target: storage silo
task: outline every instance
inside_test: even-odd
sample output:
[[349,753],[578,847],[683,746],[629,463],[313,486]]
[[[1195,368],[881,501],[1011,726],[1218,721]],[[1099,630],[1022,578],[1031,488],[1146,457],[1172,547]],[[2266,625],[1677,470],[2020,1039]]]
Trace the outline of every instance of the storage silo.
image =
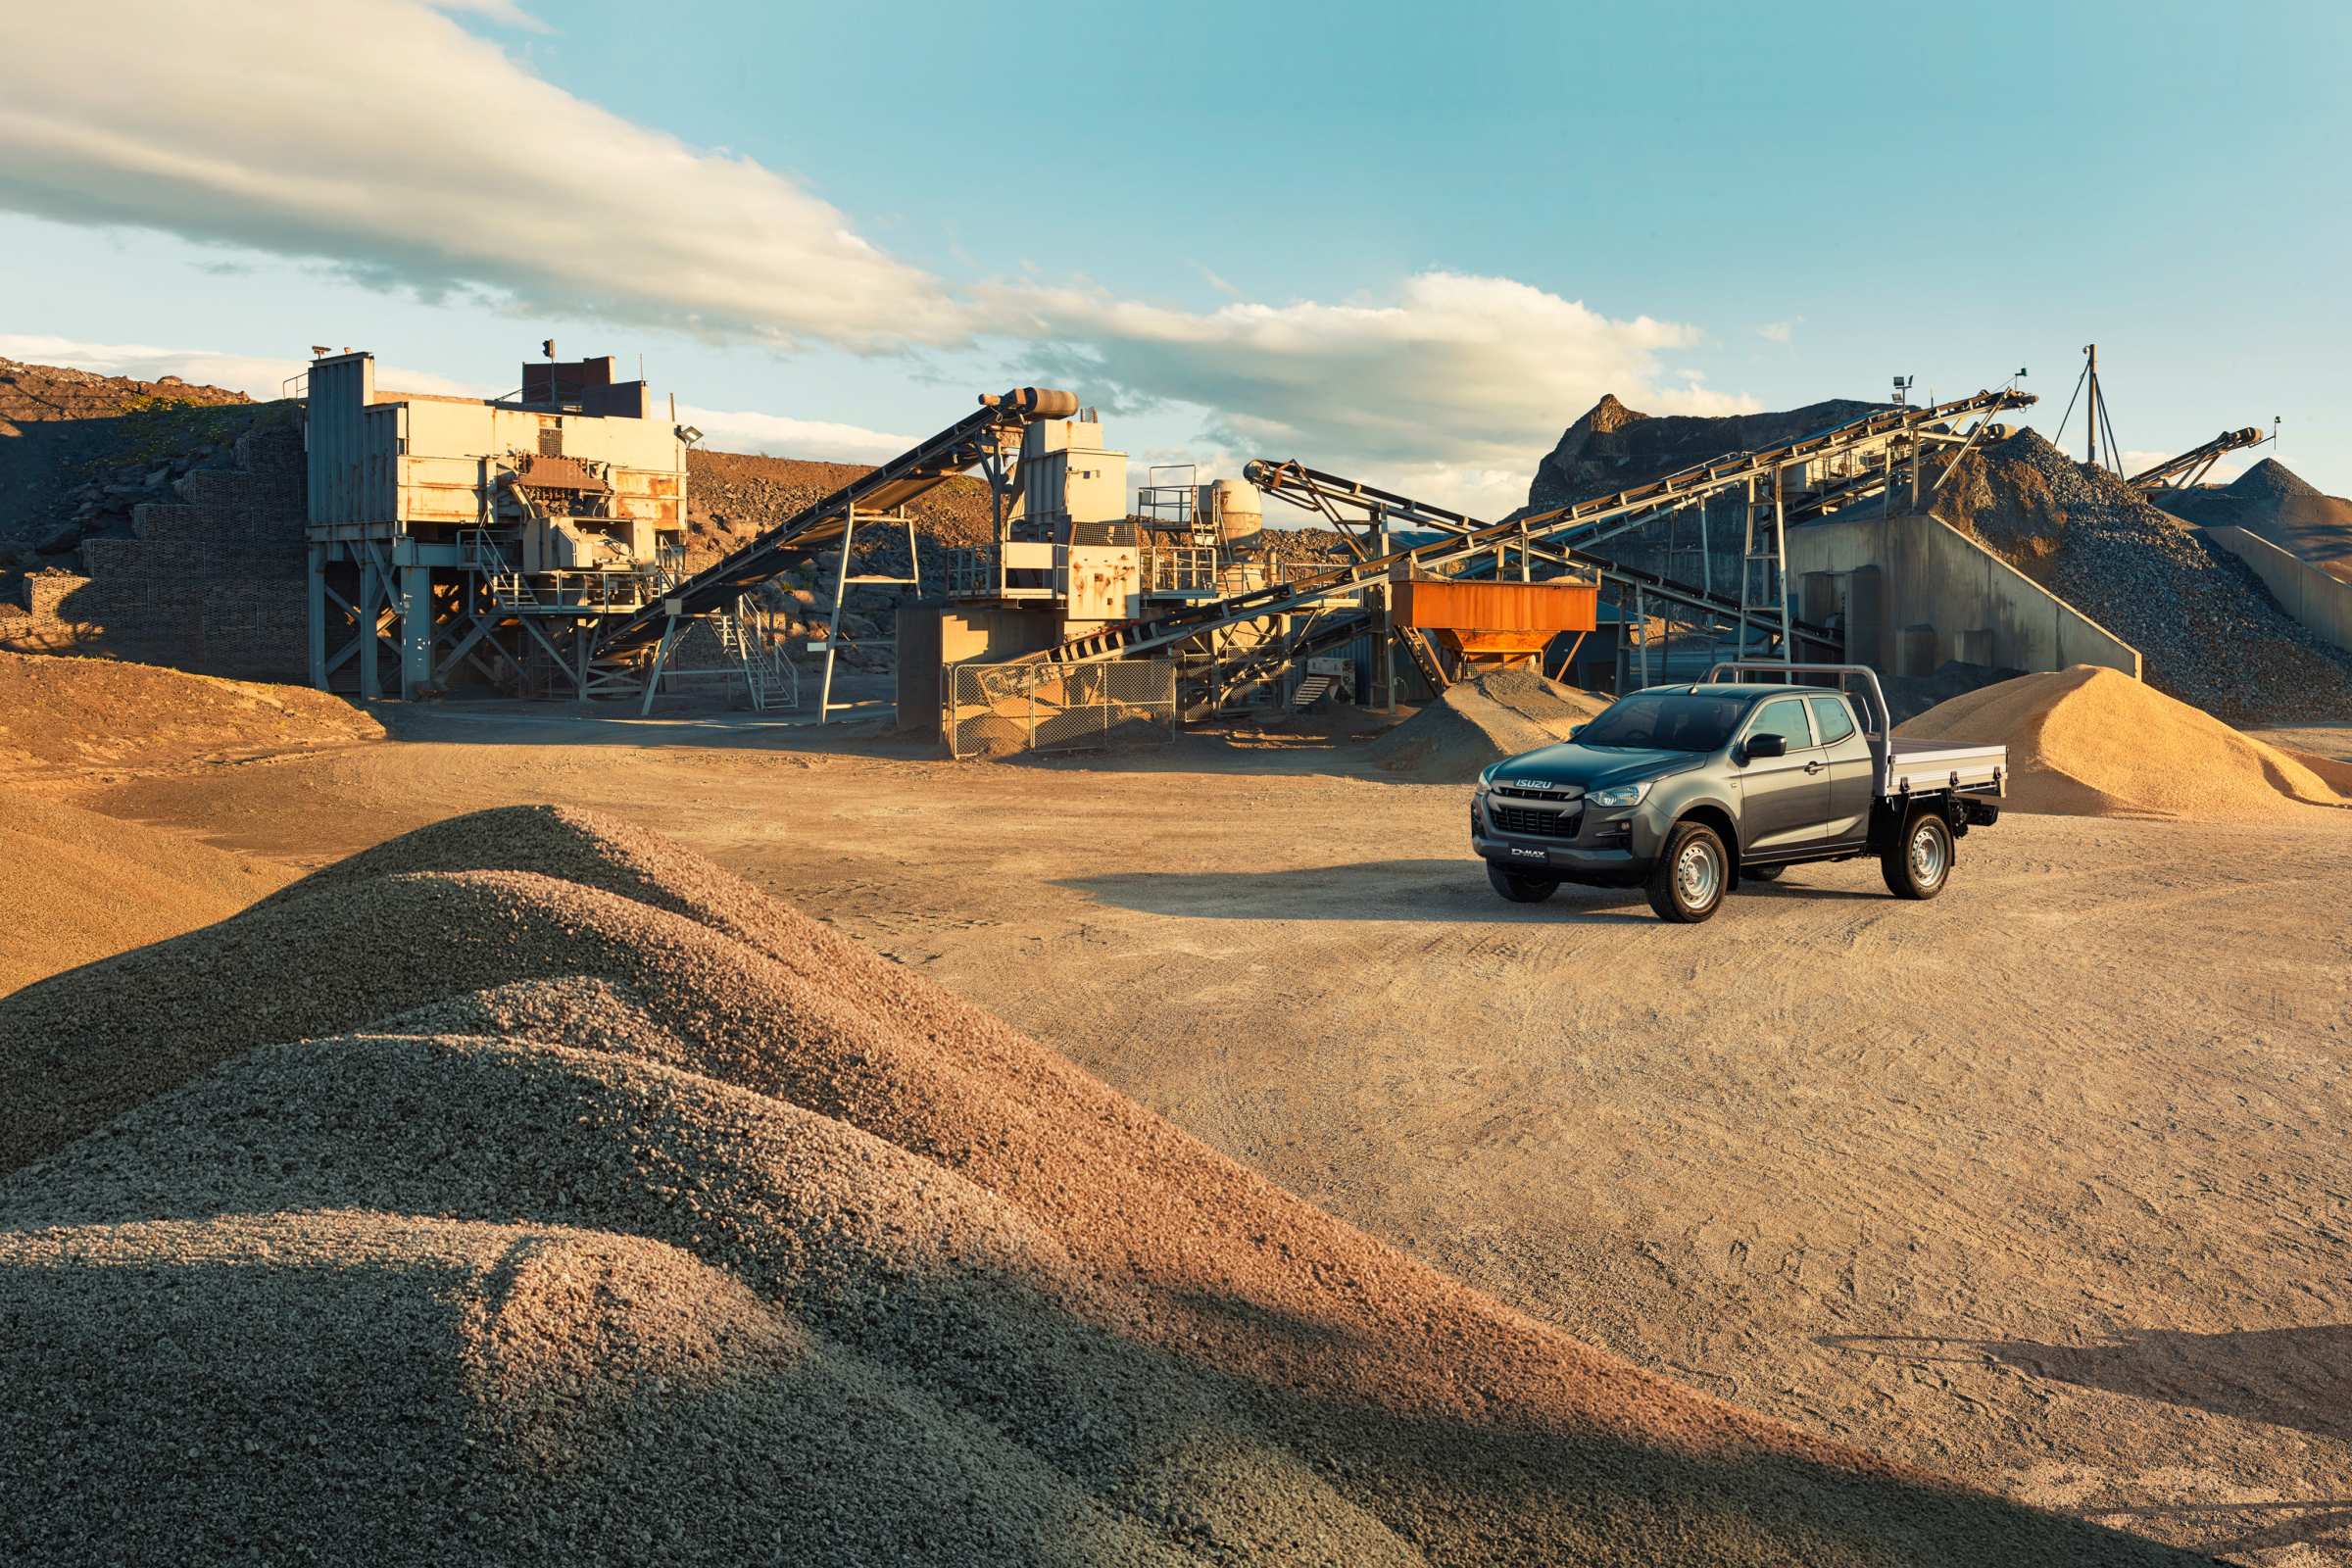
[[1246,550],[1256,548],[1263,527],[1261,500],[1255,488],[1243,480],[1227,478],[1200,485],[1198,494],[1198,515],[1214,523],[1226,548]]

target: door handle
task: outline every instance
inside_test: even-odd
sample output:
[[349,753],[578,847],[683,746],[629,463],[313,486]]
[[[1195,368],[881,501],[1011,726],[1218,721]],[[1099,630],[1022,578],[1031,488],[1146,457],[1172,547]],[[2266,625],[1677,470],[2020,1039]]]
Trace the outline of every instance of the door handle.
[[1816,774],[1822,771],[1825,765],[1822,761],[1815,760],[1806,761],[1803,770],[1809,775]]

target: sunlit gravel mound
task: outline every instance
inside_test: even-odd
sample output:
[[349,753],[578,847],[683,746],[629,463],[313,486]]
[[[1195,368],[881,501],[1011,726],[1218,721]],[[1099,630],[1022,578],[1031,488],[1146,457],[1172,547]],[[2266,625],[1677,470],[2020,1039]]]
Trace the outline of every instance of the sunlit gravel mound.
[[1007,1027],[651,834],[582,814],[523,808],[447,821],[327,869],[226,922],[35,984],[0,1004],[0,1558],[12,1563],[318,1561],[359,1563],[2148,1563],[2188,1561],[2144,1542],[1975,1494],[1669,1383],[1503,1307],[1279,1191]]

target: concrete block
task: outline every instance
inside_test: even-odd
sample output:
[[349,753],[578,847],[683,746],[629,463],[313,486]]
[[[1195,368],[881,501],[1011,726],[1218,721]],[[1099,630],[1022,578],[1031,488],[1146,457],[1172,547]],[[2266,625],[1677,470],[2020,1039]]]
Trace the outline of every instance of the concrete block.
[[1845,596],[1848,659],[1883,670],[1888,666],[1891,650],[1884,570],[1875,564],[1858,566],[1846,574]]
[[1937,630],[1933,624],[1915,623],[1903,628],[1900,638],[1895,672],[1898,676],[1923,676],[1933,673],[1939,663]]
[[1841,574],[1831,571],[1811,571],[1803,574],[1800,580],[1800,618],[1818,625],[1830,623],[1842,612]]

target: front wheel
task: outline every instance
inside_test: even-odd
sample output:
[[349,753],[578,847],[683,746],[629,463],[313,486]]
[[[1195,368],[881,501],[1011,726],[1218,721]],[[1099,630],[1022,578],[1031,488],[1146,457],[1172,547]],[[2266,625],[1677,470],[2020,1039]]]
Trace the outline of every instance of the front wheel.
[[1553,895],[1559,885],[1556,879],[1523,876],[1507,871],[1490,860],[1487,864],[1487,872],[1491,885],[1496,893],[1509,902],[1527,904],[1542,903]]
[[1729,878],[1730,858],[1720,836],[1704,823],[1686,821],[1672,829],[1647,881],[1647,897],[1652,909],[1663,919],[1678,923],[1698,923],[1711,917],[1720,906]]
[[1954,843],[1950,828],[1940,811],[1926,807],[1913,813],[1900,833],[1882,850],[1882,870],[1887,888],[1897,897],[1914,900],[1933,899],[1943,889],[1953,862]]

